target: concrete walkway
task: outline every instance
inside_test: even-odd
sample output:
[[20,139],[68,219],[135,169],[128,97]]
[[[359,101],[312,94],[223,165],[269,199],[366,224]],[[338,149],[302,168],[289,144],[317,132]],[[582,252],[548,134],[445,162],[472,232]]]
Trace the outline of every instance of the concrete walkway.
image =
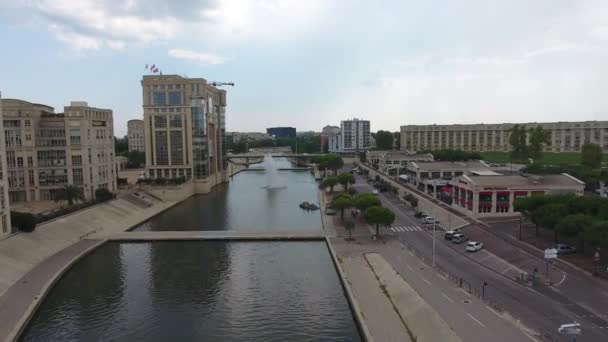
[[222,230],[220,231],[140,231],[119,233],[107,236],[107,240],[130,241],[148,241],[189,240],[325,240],[324,232],[315,230],[309,231],[285,230],[262,230],[256,231]]
[[44,298],[44,294],[54,283],[72,264],[104,242],[101,240],[83,240],[68,247],[39,263],[16,283],[9,287],[0,298],[0,340],[5,341],[10,341],[17,337],[21,328],[24,328],[35,310]]

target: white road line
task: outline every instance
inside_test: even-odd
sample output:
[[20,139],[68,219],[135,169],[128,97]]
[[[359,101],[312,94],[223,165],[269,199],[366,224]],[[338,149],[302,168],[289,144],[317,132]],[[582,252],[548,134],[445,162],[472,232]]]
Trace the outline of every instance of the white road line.
[[461,288],[459,288],[460,291],[467,295],[467,296],[472,297],[472,295],[463,289]]
[[415,256],[414,255],[412,252],[408,250],[408,252],[411,256]]
[[414,270],[410,265],[406,263],[406,265],[411,271],[415,271]]
[[451,302],[454,303],[454,300],[453,300],[444,293],[442,291],[442,296],[444,297]]
[[524,331],[522,331],[522,333],[532,340],[536,342],[537,342],[539,341]]
[[497,312],[493,309],[488,306],[485,307],[499,317],[503,318],[502,317],[498,312]]
[[484,327],[486,326],[482,323],[469,313],[467,313],[468,316],[482,327]]
[[400,232],[405,232],[405,231],[404,227],[400,227],[398,228]]
[[443,279],[446,280],[448,279],[444,276],[438,273],[437,272],[437,276],[438,276]]
[[512,269],[513,267],[514,266],[510,266],[502,272],[500,273],[504,274],[508,271]]
[[563,277],[558,283],[554,284],[554,286],[558,286],[562,284],[565,280],[567,275],[565,271],[564,273],[562,270]]
[[420,276],[423,281],[430,285],[432,284],[425,278],[421,276]]

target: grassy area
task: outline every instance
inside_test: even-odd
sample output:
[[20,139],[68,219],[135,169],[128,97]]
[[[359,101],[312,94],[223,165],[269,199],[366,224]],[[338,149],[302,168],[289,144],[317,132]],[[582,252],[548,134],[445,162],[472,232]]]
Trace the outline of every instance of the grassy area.
[[[561,165],[570,164],[580,164],[580,153],[550,153],[546,152],[548,153],[543,153],[543,157],[540,162],[547,164],[563,164]],[[491,163],[510,163],[510,157],[508,152],[480,152],[485,161]],[[608,154],[604,154],[602,164],[604,165],[608,164]]]

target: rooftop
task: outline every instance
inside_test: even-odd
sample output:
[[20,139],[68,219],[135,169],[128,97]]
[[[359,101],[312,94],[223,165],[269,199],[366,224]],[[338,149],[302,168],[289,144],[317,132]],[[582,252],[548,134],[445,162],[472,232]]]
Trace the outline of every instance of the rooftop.
[[436,161],[430,162],[416,162],[412,163],[414,167],[418,168],[422,171],[430,171],[453,170],[466,170],[482,172],[484,171],[488,171],[489,169],[488,165],[480,161],[462,161],[458,162]]
[[493,186],[500,186],[504,187],[508,186],[512,187],[547,186],[581,186],[585,183],[568,174],[562,173],[564,174],[550,175],[530,175],[526,176],[518,175],[503,175],[493,176],[479,175],[462,176],[462,178],[466,178],[473,184],[486,187]]

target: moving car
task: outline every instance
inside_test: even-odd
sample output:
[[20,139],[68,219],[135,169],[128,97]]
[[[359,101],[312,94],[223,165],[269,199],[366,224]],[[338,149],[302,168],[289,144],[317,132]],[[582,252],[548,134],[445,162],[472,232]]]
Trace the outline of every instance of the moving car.
[[451,241],[454,243],[459,244],[463,242],[468,241],[468,236],[467,238],[464,234],[458,233],[453,235]]
[[338,212],[335,209],[331,208],[329,210],[328,208],[325,212],[326,215],[334,215]]
[[439,220],[436,219],[431,216],[428,216],[423,218],[423,223],[429,224],[438,223],[439,223]]
[[466,251],[471,252],[476,252],[482,249],[483,248],[483,244],[484,243],[471,241],[472,242],[468,242],[465,248]]
[[455,234],[460,233],[461,230],[459,229],[455,229],[453,230],[449,230],[445,232],[444,238],[447,240],[451,240]]
[[569,254],[576,253],[576,248],[573,246],[572,246],[565,244],[556,244],[556,245],[552,247],[555,248],[557,251],[558,255],[564,255]]

